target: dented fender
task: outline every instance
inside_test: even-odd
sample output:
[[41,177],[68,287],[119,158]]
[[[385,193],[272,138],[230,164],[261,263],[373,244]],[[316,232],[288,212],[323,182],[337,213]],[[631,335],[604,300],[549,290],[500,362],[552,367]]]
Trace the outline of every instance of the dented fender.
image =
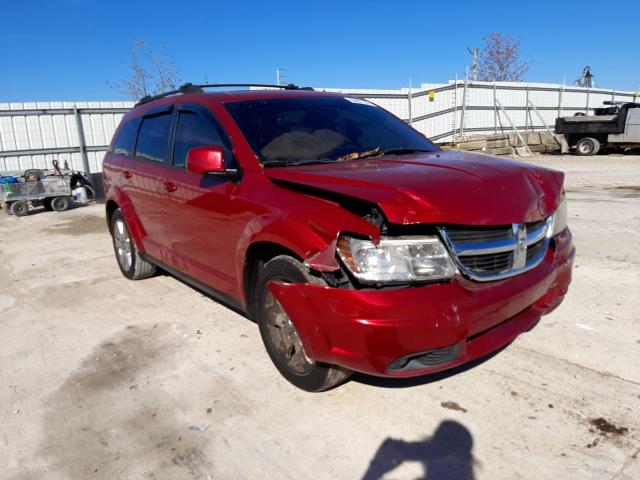
[[323,214],[316,217],[295,215],[280,213],[262,215],[254,218],[245,226],[239,239],[236,251],[236,269],[238,278],[243,278],[243,274],[247,252],[251,245],[261,242],[267,242],[279,245],[291,251],[302,260],[308,268],[320,272],[328,272],[335,271],[340,268],[336,258],[336,247],[338,237],[345,232],[371,238],[377,241],[380,235],[379,229],[355,214],[336,206],[328,204]]

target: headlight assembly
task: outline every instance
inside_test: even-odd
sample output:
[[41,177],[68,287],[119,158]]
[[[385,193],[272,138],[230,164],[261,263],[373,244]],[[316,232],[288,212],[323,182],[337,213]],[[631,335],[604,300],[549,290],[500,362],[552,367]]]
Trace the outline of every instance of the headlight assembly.
[[382,237],[378,246],[369,240],[359,239],[343,235],[338,242],[338,251],[342,260],[355,277],[363,283],[391,283],[412,282],[450,279],[455,272],[455,267],[445,247],[437,236],[422,236]]
[[552,233],[552,237],[560,233],[567,227],[568,223],[567,203],[565,195],[563,191],[559,205],[556,211],[553,215]]

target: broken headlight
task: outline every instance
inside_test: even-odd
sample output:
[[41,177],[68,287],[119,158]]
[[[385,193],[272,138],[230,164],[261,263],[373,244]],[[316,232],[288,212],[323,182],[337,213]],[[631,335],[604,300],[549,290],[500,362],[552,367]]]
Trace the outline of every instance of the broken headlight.
[[437,236],[422,236],[382,237],[378,245],[369,240],[360,239],[347,236],[341,236],[338,242],[338,251],[341,259],[355,277],[363,283],[391,283],[412,282],[450,279],[455,272],[455,267],[445,247]]
[[563,192],[560,202],[558,207],[553,215],[552,230],[552,237],[562,232],[568,225],[568,220],[567,203],[565,193]]

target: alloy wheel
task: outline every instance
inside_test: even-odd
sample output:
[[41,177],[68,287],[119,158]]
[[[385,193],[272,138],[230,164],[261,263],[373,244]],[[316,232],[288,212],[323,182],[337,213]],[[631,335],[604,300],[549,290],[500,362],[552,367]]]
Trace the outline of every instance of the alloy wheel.
[[127,228],[123,220],[119,219],[114,223],[113,235],[116,254],[119,264],[124,271],[128,271],[132,265],[132,242]]
[[265,301],[266,325],[268,334],[272,344],[281,360],[291,372],[299,375],[303,375],[311,371],[315,364],[306,354],[298,333],[294,325],[282,306],[270,291],[267,291]]

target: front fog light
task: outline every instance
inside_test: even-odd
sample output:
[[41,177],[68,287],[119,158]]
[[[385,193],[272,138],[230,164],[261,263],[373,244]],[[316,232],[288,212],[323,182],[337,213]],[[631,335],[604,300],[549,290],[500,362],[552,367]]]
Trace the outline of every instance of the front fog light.
[[338,240],[338,250],[340,257],[355,277],[364,282],[376,283],[395,282],[409,282],[450,279],[455,272],[455,268],[446,249],[438,237],[433,236],[425,237],[383,237],[377,246],[371,241],[345,236]]

